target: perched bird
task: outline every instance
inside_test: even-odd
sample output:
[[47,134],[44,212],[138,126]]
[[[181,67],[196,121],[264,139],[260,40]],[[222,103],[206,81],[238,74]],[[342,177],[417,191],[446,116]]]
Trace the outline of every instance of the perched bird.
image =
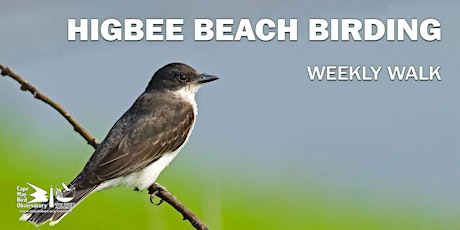
[[[121,185],[133,187],[137,190],[144,190],[154,183],[161,172],[176,156],[187,141],[194,126],[197,113],[197,107],[194,95],[202,84],[219,79],[218,77],[205,74],[199,74],[194,68],[182,63],[170,63],[155,72],[146,89],[114,125],[88,161],[83,169],[67,187],[73,190],[72,208],[93,192]],[[46,209],[35,208],[25,212],[19,220],[32,222],[36,225],[40,225],[50,220],[50,225],[56,225],[70,210],[63,212],[47,205]],[[64,190],[62,196],[67,196],[70,191]]]

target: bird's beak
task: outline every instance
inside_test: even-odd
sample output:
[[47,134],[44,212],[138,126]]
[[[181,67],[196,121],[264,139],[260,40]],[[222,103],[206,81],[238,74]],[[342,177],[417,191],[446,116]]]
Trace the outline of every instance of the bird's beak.
[[201,84],[213,81],[219,79],[219,78],[213,75],[203,74],[201,74],[200,78],[198,78],[196,82],[200,84]]

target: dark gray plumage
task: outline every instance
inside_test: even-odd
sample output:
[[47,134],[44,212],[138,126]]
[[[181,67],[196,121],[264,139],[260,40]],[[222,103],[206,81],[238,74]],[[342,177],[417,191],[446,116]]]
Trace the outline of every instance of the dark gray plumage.
[[[120,185],[134,186],[141,191],[153,184],[160,173],[177,154],[186,142],[193,128],[197,111],[194,96],[201,84],[218,79],[214,76],[197,73],[192,67],[182,63],[171,63],[161,68],[155,73],[144,92],[114,125],[88,161],[84,168],[68,187],[74,188],[74,198],[71,202],[77,204],[82,201],[85,197],[93,192]],[[56,224],[68,212],[56,212],[49,208],[45,210],[33,209],[23,215],[20,219],[39,225],[51,219],[51,225]]]

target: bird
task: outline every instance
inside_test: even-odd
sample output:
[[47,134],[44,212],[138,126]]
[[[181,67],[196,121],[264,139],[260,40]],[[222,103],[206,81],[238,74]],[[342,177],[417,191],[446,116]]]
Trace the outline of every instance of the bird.
[[137,98],[132,106],[121,116],[98,146],[82,170],[61,193],[61,197],[72,196],[71,207],[65,211],[55,209],[48,205],[44,208],[33,208],[26,212],[20,217],[20,221],[28,221],[38,226],[50,220],[50,225],[56,225],[73,208],[89,195],[95,192],[118,186],[134,187],[136,191],[141,191],[152,185],[160,174],[177,155],[187,142],[194,127],[197,114],[197,105],[195,99],[195,94],[202,84],[220,79],[213,75],[199,73],[192,67],[183,63],[176,62],[167,64],[155,72],[144,92]]

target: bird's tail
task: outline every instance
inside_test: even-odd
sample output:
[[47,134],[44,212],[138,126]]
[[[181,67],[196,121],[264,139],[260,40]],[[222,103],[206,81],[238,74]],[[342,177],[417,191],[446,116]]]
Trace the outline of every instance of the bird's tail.
[[27,221],[32,223],[37,226],[41,225],[49,220],[51,221],[50,224],[52,226],[56,224],[67,214],[79,203],[87,196],[92,193],[97,186],[79,190],[69,190],[71,191],[64,190],[59,196],[65,198],[74,196],[70,201],[65,202],[66,200],[60,199],[64,202],[59,201],[57,197],[54,200],[54,205],[49,205],[49,203],[42,203],[46,205],[45,208],[33,208],[27,211],[20,217],[19,221]]

